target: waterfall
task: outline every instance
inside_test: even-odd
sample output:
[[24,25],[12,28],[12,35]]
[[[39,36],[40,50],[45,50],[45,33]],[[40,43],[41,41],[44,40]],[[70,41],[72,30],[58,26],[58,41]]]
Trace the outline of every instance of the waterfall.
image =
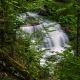
[[[22,30],[26,32],[28,32],[32,34],[34,34],[34,39],[31,41],[35,42],[35,39],[40,39],[42,42],[41,46],[42,50],[48,49],[45,51],[47,52],[45,52],[40,60],[40,65],[43,66],[45,64],[46,60],[46,58],[52,56],[56,56],[56,58],[59,58],[59,55],[57,55],[57,52],[61,53],[65,50],[64,47],[69,47],[69,45],[67,44],[69,41],[68,36],[66,34],[61,28],[60,24],[59,24],[56,22],[44,19],[42,20],[38,20],[38,24],[36,25],[32,25],[28,24],[24,26],[21,27]],[[40,16],[36,13],[37,14],[34,13],[26,12],[26,16],[25,14],[19,15],[24,17],[22,17],[24,21],[24,19],[28,19],[28,17],[40,18],[42,16]],[[35,32],[38,32],[38,34],[35,34]],[[35,45],[38,46],[38,45],[39,44]],[[58,62],[57,60],[56,64]]]

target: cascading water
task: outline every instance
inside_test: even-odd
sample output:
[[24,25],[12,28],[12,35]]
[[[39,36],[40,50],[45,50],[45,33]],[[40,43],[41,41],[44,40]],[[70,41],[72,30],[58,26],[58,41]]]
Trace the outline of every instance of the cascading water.
[[[47,57],[54,56],[55,54],[56,58],[59,58],[59,55],[57,55],[57,52],[61,53],[65,50],[64,47],[69,47],[69,45],[67,44],[69,40],[68,41],[68,36],[66,34],[61,28],[60,24],[58,24],[58,23],[47,20],[39,20],[38,24],[33,26],[32,25],[28,25],[28,24],[25,26],[21,27],[22,30],[26,32],[28,32],[35,35],[34,36],[34,40],[32,40],[35,44],[35,39],[39,38],[42,42],[42,46],[41,44],[42,48],[41,46],[42,50],[43,50],[47,49],[45,53],[43,55],[40,61],[40,65],[43,66],[45,64],[46,60]],[[25,19],[29,17],[32,17],[37,18],[35,17],[39,18],[40,16],[36,14],[28,12],[27,13],[26,12],[27,16],[25,14],[19,15],[24,17],[21,18]],[[40,33],[37,34],[34,34],[35,33],[36,31]],[[35,45],[38,46],[38,44]],[[57,60],[56,63],[58,62]]]

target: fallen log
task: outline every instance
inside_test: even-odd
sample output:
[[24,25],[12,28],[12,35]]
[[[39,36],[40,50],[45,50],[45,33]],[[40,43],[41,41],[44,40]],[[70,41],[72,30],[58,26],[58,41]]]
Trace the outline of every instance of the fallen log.
[[26,67],[16,61],[10,57],[7,53],[0,49],[0,58],[1,58],[4,63],[5,61],[5,65],[6,63],[9,67],[13,67],[17,73],[19,73],[24,80],[36,80],[34,77],[29,74]]

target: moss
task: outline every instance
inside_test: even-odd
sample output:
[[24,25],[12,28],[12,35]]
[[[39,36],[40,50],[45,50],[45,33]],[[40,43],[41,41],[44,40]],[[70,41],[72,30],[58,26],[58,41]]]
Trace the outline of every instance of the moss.
[[3,57],[3,60],[10,68],[11,66],[15,68],[13,69],[18,73],[23,76],[24,80],[30,79],[28,80],[30,80],[31,77],[31,80],[32,80],[32,77],[34,79],[28,72],[26,68],[24,67],[26,66],[24,66],[13,59],[6,53],[2,50],[0,48],[0,55],[4,56]]

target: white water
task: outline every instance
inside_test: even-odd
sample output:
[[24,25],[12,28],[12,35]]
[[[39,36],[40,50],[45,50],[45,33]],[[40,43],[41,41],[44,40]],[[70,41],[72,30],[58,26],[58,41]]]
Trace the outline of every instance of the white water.
[[[69,40],[68,41],[68,36],[66,34],[61,28],[60,24],[58,24],[58,23],[47,20],[41,20],[43,21],[39,21],[39,24],[34,26],[28,25],[21,27],[22,30],[28,32],[32,34],[37,31],[40,33],[38,35],[34,35],[34,39],[37,38],[35,39],[40,38],[41,39],[43,44],[42,45],[42,50],[49,49],[51,50],[47,50],[42,57],[40,61],[40,65],[43,66],[45,64],[46,60],[47,57],[54,56],[55,54],[56,58],[59,58],[61,56],[57,55],[56,51],[57,52],[61,53],[65,50],[64,47],[68,47],[70,45],[67,44]],[[22,15],[24,14],[20,15],[24,17],[21,18],[26,19],[28,17],[36,17],[34,18],[38,17],[36,18],[41,17],[37,14],[32,13],[28,12],[27,12],[27,14],[28,16],[24,15],[26,14]],[[53,64],[58,62],[58,59],[55,63],[54,61]],[[31,41],[35,43],[35,40],[33,40]],[[45,34],[42,34],[43,33]]]

